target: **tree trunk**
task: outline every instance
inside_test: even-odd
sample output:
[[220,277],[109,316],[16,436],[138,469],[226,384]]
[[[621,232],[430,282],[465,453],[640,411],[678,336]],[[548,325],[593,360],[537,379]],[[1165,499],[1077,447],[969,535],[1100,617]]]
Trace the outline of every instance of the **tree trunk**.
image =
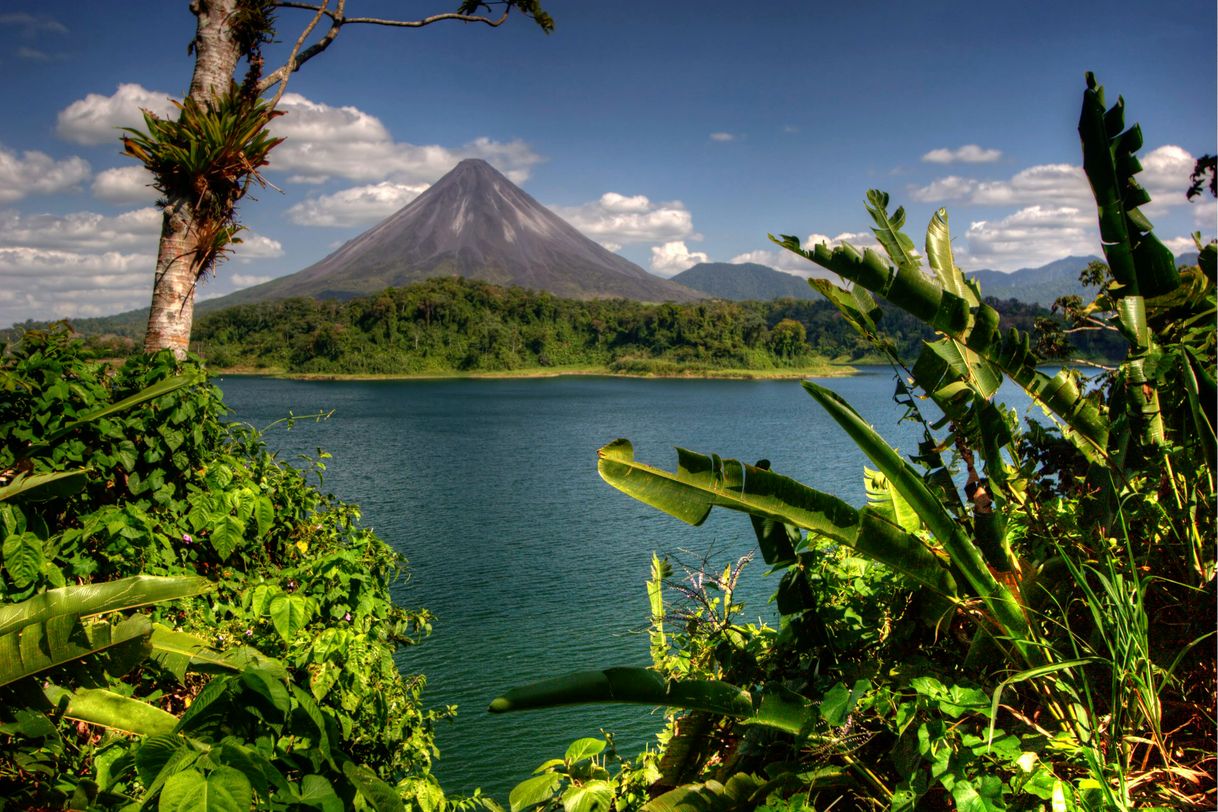
[[[171,199],[164,212],[149,318],[144,345],[146,353],[168,348],[180,359],[187,353],[191,333],[195,291],[201,271],[197,249],[198,222],[189,200]],[[241,55],[231,25],[241,0],[192,0],[190,7],[197,20],[196,36],[193,42],[195,64],[188,96],[201,104],[211,101],[228,88]]]

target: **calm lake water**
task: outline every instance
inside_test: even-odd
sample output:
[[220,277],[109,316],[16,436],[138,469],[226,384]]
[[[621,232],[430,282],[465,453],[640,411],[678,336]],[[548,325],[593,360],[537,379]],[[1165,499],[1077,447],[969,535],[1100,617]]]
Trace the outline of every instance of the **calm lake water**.
[[[284,416],[335,410],[325,423],[300,422],[290,431],[272,427],[266,441],[287,460],[322,449],[331,453],[323,488],[362,507],[364,521],[410,560],[412,578],[394,592],[399,604],[428,607],[436,616],[432,638],[398,658],[404,672],[427,674],[429,705],[459,705],[458,718],[439,728],[437,774],[448,791],[467,792],[478,786],[502,799],[543,760],[560,756],[572,739],[612,730],[624,755],[636,752],[662,727],[662,717],[648,708],[631,706],[585,707],[492,716],[485,710],[490,700],[507,687],[568,672],[618,665],[648,665],[646,580],[653,550],[692,564],[708,556],[719,568],[756,548],[747,516],[717,509],[703,527],[693,528],[626,497],[603,482],[596,472],[596,449],[619,436],[632,439],[638,460],[670,470],[676,466],[673,445],[744,460],[771,459],[773,469],[861,506],[863,455],[795,381],[709,381],[569,377],[544,379],[371,382],[306,382],[230,376],[217,381],[237,419],[261,428]],[[827,382],[903,452],[916,447],[913,426],[896,424],[902,410],[892,402],[893,375],[879,369]],[[777,584],[758,559],[745,571],[745,618],[775,619],[767,601]]]

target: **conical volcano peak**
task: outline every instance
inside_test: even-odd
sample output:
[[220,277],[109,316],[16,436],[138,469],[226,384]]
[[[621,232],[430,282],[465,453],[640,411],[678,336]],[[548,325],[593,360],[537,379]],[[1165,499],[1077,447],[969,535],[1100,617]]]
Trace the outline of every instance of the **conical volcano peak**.
[[403,286],[429,277],[458,275],[502,285],[516,285],[571,298],[623,298],[647,301],[689,301],[703,296],[686,287],[655,276],[590,239],[531,197],[484,159],[467,157],[404,208],[303,271],[233,294],[222,301],[226,304],[296,296],[343,298],[375,292],[391,286]]

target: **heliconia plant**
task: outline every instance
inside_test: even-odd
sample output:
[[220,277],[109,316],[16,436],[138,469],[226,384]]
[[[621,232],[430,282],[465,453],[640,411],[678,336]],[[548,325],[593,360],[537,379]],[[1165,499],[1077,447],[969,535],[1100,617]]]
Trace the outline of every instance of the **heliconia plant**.
[[[844,283],[810,280],[854,328],[890,357],[897,372],[897,400],[923,432],[917,453],[905,458],[837,394],[809,380],[802,386],[869,458],[868,504],[860,508],[757,465],[679,449],[675,472],[637,462],[630,441],[618,439],[598,451],[598,473],[613,487],[691,525],[701,524],[715,507],[750,514],[765,563],[785,572],[775,597],[782,627],[771,652],[773,665],[749,685],[672,681],[619,669],[514,688],[491,704],[494,712],[578,701],[633,701],[721,714],[740,725],[784,731],[807,751],[826,729],[826,682],[792,666],[838,673],[811,581],[831,544],[896,573],[922,611],[900,622],[933,626],[933,642],[919,644],[942,659],[913,667],[985,689],[949,687],[928,675],[910,679],[902,661],[875,665],[860,693],[871,697],[872,736],[887,737],[912,753],[873,771],[841,752],[848,776],[751,756],[721,752],[712,776],[721,783],[747,766],[791,779],[766,790],[828,801],[849,795],[876,808],[909,809],[944,792],[962,809],[996,809],[1015,796],[1043,798],[1055,809],[1130,808],[1151,797],[1176,803],[1204,795],[1205,778],[1195,767],[1212,738],[1195,720],[1213,717],[1212,692],[1195,682],[1205,671],[1196,647],[1215,633],[1195,615],[1213,617],[1214,584],[1215,244],[1201,245],[1198,266],[1181,270],[1139,209],[1150,197],[1136,181],[1141,130],[1124,126],[1122,101],[1106,109],[1102,89],[1088,73],[1079,128],[1085,169],[1096,199],[1103,248],[1113,279],[1087,313],[1126,339],[1128,354],[1107,380],[1089,387],[1071,366],[1047,373],[1029,335],[999,329],[999,315],[953,258],[947,211],[937,210],[928,226],[923,255],[904,232],[905,210],[889,211],[889,195],[871,190],[867,206],[881,250],[802,245],[794,236],[771,237],[784,248],[840,276]],[[883,337],[876,296],[922,320],[938,334],[910,364]],[[1051,423],[1028,426],[994,399],[1004,379],[1022,387]],[[1150,638],[1150,617],[1176,617],[1185,630],[1160,643]],[[1165,720],[1167,695],[1183,710],[1175,746]],[[704,788],[674,808],[711,808]],[[977,735],[938,720],[975,716]],[[734,698],[717,710],[703,698],[711,689]],[[675,797],[667,793],[647,806],[667,812]],[[964,649],[944,654],[949,628]],[[995,729],[1007,714],[1019,735]],[[743,809],[764,803],[766,795],[752,793]],[[1034,742],[1055,740],[1055,753]]]

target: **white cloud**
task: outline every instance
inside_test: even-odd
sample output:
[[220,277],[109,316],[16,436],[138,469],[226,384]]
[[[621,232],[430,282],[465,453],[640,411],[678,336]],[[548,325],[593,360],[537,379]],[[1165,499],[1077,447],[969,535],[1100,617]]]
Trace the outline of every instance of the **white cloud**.
[[542,160],[524,141],[499,142],[483,137],[456,148],[433,145],[418,145],[395,141],[380,119],[351,106],[335,107],[312,101],[299,94],[286,93],[278,107],[287,114],[274,120],[270,128],[274,135],[288,139],[271,154],[271,169],[289,172],[294,181],[319,183],[334,177],[358,181],[392,181],[403,184],[432,183],[463,159],[472,157],[486,159],[516,184],[527,180],[532,167]]
[[94,254],[20,246],[16,247],[0,247],[0,276],[17,282],[0,289],[0,323],[5,325],[30,319],[100,316],[130,309],[147,304],[152,286],[155,258],[153,254],[108,251]]
[[92,185],[92,192],[95,197],[113,203],[153,203],[160,195],[151,185],[153,181],[151,174],[143,167],[136,164],[108,169],[98,173],[94,178]]
[[240,289],[264,283],[269,281],[274,277],[268,276],[252,275],[236,273],[228,276],[234,289]]
[[999,160],[1003,154],[1000,150],[983,148],[975,144],[968,144],[955,149],[941,148],[930,151],[922,156],[922,161],[932,163],[944,164],[955,163],[990,163]]
[[276,240],[247,230],[242,232],[238,236],[241,242],[233,246],[232,256],[241,262],[248,262],[255,259],[264,259],[283,257],[284,251],[282,244]]
[[956,250],[958,263],[972,270],[987,268],[1008,271],[1026,267],[1035,267],[1069,255],[1089,255],[1095,253],[1098,242],[1098,231],[1094,214],[1074,207],[1033,205],[996,221],[976,221],[970,224],[967,234],[967,245]]
[[1192,238],[1188,236],[1181,236],[1173,238],[1161,240],[1169,249],[1173,255],[1177,255],[1196,251],[1196,246]]
[[141,109],[147,109],[162,117],[173,116],[176,111],[170,101],[169,94],[157,91],[149,90],[138,84],[125,83],[119,85],[113,95],[88,94],[85,98],[75,101],[58,114],[56,132],[61,138],[78,144],[89,145],[117,142],[122,127],[143,128]]
[[324,195],[306,200],[287,209],[287,216],[292,222],[303,225],[345,227],[373,224],[389,216],[413,200],[428,188],[427,184],[403,184],[384,181],[377,184],[349,188],[330,195]]
[[1204,202],[1192,204],[1193,208],[1194,223],[1203,233],[1203,237],[1213,237],[1218,226],[1218,201],[1211,200]]
[[699,263],[710,262],[709,256],[703,252],[690,252],[684,241],[670,241],[660,245],[651,247],[651,269],[657,274],[664,277],[670,277]]
[[603,241],[599,243],[607,250],[615,253],[620,251],[623,246],[619,243],[617,243],[610,241]]
[[1034,166],[1020,171],[1006,181],[981,181],[953,175],[938,179],[925,186],[911,190],[912,197],[919,201],[933,203],[960,200],[979,205],[1065,205],[1080,206],[1087,205],[1092,199],[1089,185],[1081,167],[1068,164],[1048,164]]
[[26,215],[11,210],[0,212],[0,245],[13,250],[34,249],[73,252],[111,252],[124,249],[139,249],[154,254],[163,217],[158,209],[147,207],[112,216],[107,216],[91,212],[78,212],[60,216],[48,214]]
[[738,137],[737,135],[727,132],[712,132],[709,136],[712,141],[719,142],[728,142],[735,141]]
[[87,160],[74,156],[59,161],[40,151],[26,151],[19,156],[16,152],[0,147],[0,203],[11,203],[32,194],[51,194],[65,191],[77,186],[89,177],[91,171]]
[[680,201],[653,204],[645,195],[627,196],[608,191],[595,201],[572,207],[550,206],[552,210],[588,237],[598,241],[616,244],[620,249],[621,245],[700,238],[694,231],[691,214]]
[[[942,177],[911,191],[913,198],[921,202],[938,203],[957,200],[979,205],[1044,206],[1070,206],[1083,208],[1093,205],[1091,189],[1081,166],[1061,163],[1037,165],[1021,170],[1007,180],[979,180],[953,175]],[[1187,202],[1184,194],[1195,159],[1185,150],[1175,145],[1164,145],[1142,156],[1143,171],[1136,176],[1137,181],[1151,194],[1153,201],[1144,211],[1153,218],[1155,212]]]

